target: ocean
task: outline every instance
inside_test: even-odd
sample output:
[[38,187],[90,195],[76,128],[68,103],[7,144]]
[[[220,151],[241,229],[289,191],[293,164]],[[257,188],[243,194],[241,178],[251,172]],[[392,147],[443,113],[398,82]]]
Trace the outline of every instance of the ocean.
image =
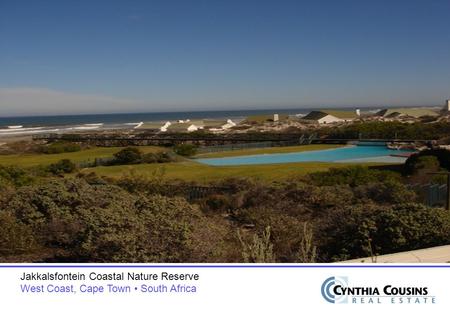
[[181,112],[166,112],[144,113],[129,113],[107,114],[68,115],[52,116],[33,116],[11,117],[0,117],[0,127],[3,128],[10,126],[36,127],[59,126],[94,124],[102,123],[112,125],[153,121],[163,121],[183,119],[209,119],[232,118],[243,118],[246,116],[253,115],[277,113],[282,114],[303,114],[308,113],[312,109],[272,109],[270,110],[250,110],[228,111],[203,111]]

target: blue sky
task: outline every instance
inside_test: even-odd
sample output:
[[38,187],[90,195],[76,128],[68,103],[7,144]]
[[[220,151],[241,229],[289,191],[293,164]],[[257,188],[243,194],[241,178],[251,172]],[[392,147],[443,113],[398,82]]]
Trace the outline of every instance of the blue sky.
[[205,110],[313,107],[439,105],[450,96],[450,0],[332,1],[274,1],[194,0],[136,1],[60,0],[48,1],[0,0],[0,115],[58,113],[89,113],[93,112]]

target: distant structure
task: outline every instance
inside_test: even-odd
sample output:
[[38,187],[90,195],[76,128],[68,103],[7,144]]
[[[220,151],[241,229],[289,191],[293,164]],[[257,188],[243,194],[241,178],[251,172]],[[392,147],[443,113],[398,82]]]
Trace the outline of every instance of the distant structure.
[[215,124],[210,124],[208,130],[212,132],[221,132],[225,130],[229,129],[235,126],[237,124],[230,119],[228,119],[225,124],[221,124],[221,125],[217,123]]
[[383,109],[377,112],[375,115],[376,116],[387,118],[410,117],[419,118],[425,116],[437,116],[438,112],[434,110],[425,108],[390,108],[388,109]]
[[209,119],[201,120],[191,120],[187,119],[185,120],[180,120],[172,122],[168,121],[163,124],[162,123],[156,124],[150,124],[144,125],[144,129],[158,129],[162,132],[194,132],[200,130],[205,130],[213,132],[221,132],[236,126],[236,123],[230,119],[224,120],[207,120]]
[[355,110],[357,116],[361,116],[361,112],[359,108],[357,110],[356,108],[356,112]]
[[279,115],[278,114],[274,114],[273,119],[274,122],[278,122],[279,120]]
[[443,110],[445,112],[449,112],[450,110],[450,99],[447,99],[445,102],[445,104]]
[[167,121],[160,129],[161,132],[167,132],[167,129],[170,127],[171,123],[170,121]]
[[301,119],[312,122],[316,122],[320,124],[334,123],[339,122],[344,122],[351,121],[359,117],[358,110],[354,111],[348,111],[328,110],[322,110],[318,111],[313,111],[308,114]]
[[196,121],[191,121],[189,119],[181,122],[179,120],[178,123],[174,123],[170,125],[169,126],[167,130],[170,132],[192,132],[197,131],[204,128],[204,124],[202,120]]

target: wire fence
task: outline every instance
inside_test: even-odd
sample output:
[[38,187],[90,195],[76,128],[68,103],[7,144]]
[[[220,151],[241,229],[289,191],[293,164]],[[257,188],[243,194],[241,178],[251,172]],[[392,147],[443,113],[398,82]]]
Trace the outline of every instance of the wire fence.
[[250,149],[266,148],[271,147],[276,147],[293,146],[311,144],[311,142],[315,137],[314,133],[313,135],[309,136],[302,135],[302,136],[295,140],[285,141],[271,141],[261,142],[245,143],[229,144],[206,146],[200,146],[197,151],[199,153],[205,153],[220,152],[237,150]]
[[415,184],[409,186],[419,195],[419,199],[426,205],[432,207],[440,207],[445,206],[446,202],[447,194],[447,184]]

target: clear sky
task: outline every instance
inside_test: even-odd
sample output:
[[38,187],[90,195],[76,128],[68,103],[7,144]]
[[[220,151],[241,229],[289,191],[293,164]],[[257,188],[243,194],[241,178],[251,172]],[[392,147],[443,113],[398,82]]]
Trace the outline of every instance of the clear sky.
[[25,115],[55,113],[69,113],[210,110],[352,106],[440,105],[450,94],[450,0],[313,0],[307,1],[265,0],[164,0],[158,1],[70,0],[0,0],[0,115]]

